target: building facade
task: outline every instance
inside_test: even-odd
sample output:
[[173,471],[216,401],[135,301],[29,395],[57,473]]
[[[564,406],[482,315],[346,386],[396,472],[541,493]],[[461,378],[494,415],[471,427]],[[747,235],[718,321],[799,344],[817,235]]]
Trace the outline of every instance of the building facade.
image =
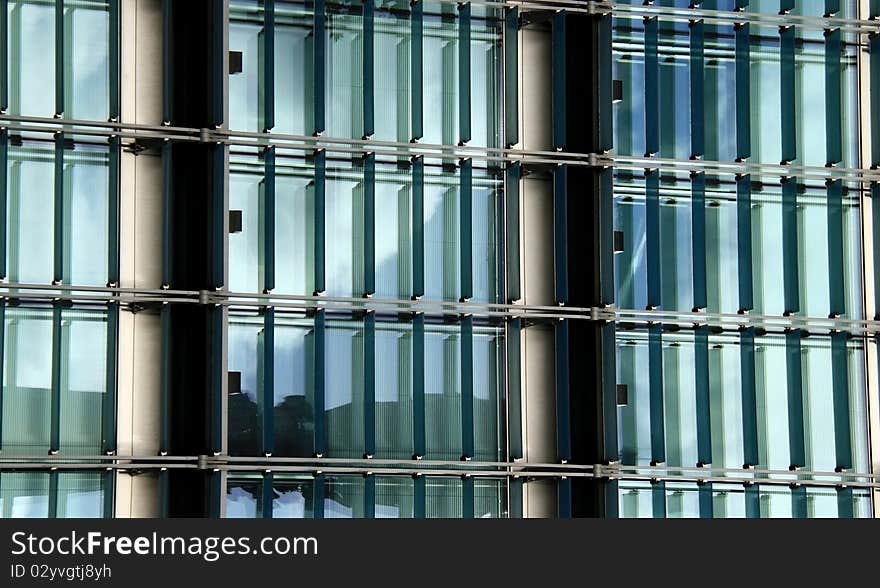
[[877,342],[880,287],[874,260],[880,252],[880,206],[872,206],[880,186],[880,3],[831,0],[580,1],[570,0],[0,0],[0,314],[0,511],[4,517],[452,517],[874,517],[880,433]]

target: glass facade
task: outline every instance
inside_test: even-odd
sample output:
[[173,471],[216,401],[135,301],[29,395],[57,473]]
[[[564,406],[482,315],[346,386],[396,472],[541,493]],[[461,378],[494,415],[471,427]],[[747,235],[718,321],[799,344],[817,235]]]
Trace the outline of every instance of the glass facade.
[[[244,518],[501,518],[555,511],[560,517],[875,517],[872,439],[877,433],[877,345],[880,247],[880,174],[880,30],[854,2],[727,0],[553,4],[537,11],[523,5],[435,0],[226,0],[208,3],[155,2],[162,26],[143,52],[164,58],[143,78],[141,54],[120,49],[135,20],[119,0],[5,0],[0,3],[0,508],[3,517],[115,516],[120,474],[140,468],[158,479],[157,515]],[[150,425],[149,456],[117,455],[117,424],[146,407],[158,414]],[[134,372],[142,348],[155,366],[156,390],[120,393],[120,371]],[[122,111],[122,102],[162,111],[153,121]],[[160,267],[155,285],[141,278],[150,263]],[[196,485],[204,490],[194,502],[180,497]],[[135,331],[128,314],[150,316]],[[547,481],[556,492],[524,492]]]
[[[102,455],[116,450],[116,350],[119,304],[111,300],[96,303],[40,296],[47,288],[80,286],[101,289],[119,284],[118,254],[119,138],[66,131],[59,127],[49,134],[25,117],[105,122],[118,116],[118,77],[110,67],[118,58],[115,21],[118,17],[118,2],[103,0],[11,0],[3,2],[1,110],[14,118],[0,129],[0,259],[2,279],[8,283],[0,309],[2,357],[2,392],[0,396],[0,447],[5,458],[30,460],[54,456],[66,459]],[[99,517],[113,515],[113,477],[103,469],[67,471],[17,471],[10,465],[0,472],[0,503],[3,517]]]
[[[774,25],[758,20],[733,23],[676,19],[661,9],[647,18],[619,17],[613,20],[612,74],[622,88],[614,103],[614,144],[617,155],[658,160],[656,166],[615,170],[613,191],[614,227],[622,241],[614,256],[616,302],[621,309],[695,313],[693,325],[620,323],[616,337],[617,383],[627,391],[627,402],[617,404],[618,446],[622,464],[679,468],[712,467],[711,484],[675,483],[676,471],[653,484],[620,483],[619,516],[785,517],[872,516],[869,493],[823,487],[817,478],[791,488],[779,482],[785,471],[870,473],[867,402],[867,339],[821,325],[824,318],[862,320],[865,315],[863,268],[864,185],[825,173],[824,169],[867,167],[860,146],[859,35],[836,27]],[[796,16],[856,18],[855,2],[830,10],[827,2],[751,2],[736,2],[747,12],[776,14],[791,8]],[[745,490],[722,483],[724,476],[752,478]],[[722,315],[762,318],[724,328]],[[701,4],[706,9],[733,10],[733,1]],[[761,327],[776,318],[793,321],[781,330]],[[724,167],[738,164],[743,171],[724,174]],[[786,168],[776,175],[761,172],[774,166]],[[664,2],[665,7],[686,7],[688,3]],[[681,170],[696,160],[702,169]]]

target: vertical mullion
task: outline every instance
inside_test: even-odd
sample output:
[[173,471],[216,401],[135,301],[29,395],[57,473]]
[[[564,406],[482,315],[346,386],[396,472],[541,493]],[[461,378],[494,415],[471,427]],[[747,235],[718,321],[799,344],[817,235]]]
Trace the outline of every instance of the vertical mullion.
[[506,366],[507,372],[507,400],[508,436],[508,446],[509,460],[524,458],[522,442],[522,422],[520,357],[522,341],[522,322],[520,318],[514,318],[508,321],[506,334],[507,356]]
[[173,11],[172,7],[173,0],[162,0],[163,28],[162,32],[163,38],[163,71],[162,75],[163,85],[163,101],[162,116],[164,125],[170,125],[172,120],[173,100],[173,78],[172,71],[174,66],[173,45],[174,32],[173,31]]
[[424,160],[423,156],[415,156],[412,160],[412,225],[413,251],[412,258],[413,286],[412,299],[420,299],[424,294],[424,282],[425,278],[424,271],[425,262],[424,243]]
[[271,455],[274,451],[274,334],[274,328],[275,308],[266,306],[263,313],[262,354],[259,360],[262,364],[261,392],[262,420],[262,446],[264,455]]
[[64,275],[64,222],[65,218],[64,201],[64,132],[56,132],[54,143],[54,209],[53,260],[54,266],[53,283],[57,285],[63,283]]
[[707,266],[706,243],[706,217],[705,194],[705,174],[701,172],[691,173],[691,180],[692,196],[691,200],[692,226],[692,252],[693,274],[693,305],[695,310],[707,308]]
[[375,154],[369,153],[364,156],[363,225],[364,243],[363,252],[364,274],[364,294],[371,297],[375,292],[375,232],[376,228],[375,209],[375,186],[376,182],[375,159]]
[[807,494],[805,486],[795,485],[791,489],[792,519],[804,519],[808,518]]
[[846,312],[845,289],[845,273],[844,238],[843,233],[844,223],[842,199],[843,185],[841,180],[829,180],[825,183],[827,187],[828,251],[829,256],[828,263],[829,274],[830,316],[841,316]]
[[712,483],[703,483],[698,486],[699,502],[699,518],[711,519],[714,517],[713,494],[713,488]]
[[461,373],[461,423],[463,458],[468,459],[474,457],[474,403],[473,358],[473,318],[468,315],[461,318],[461,363],[460,367]]
[[[880,165],[880,34],[869,35],[870,73],[870,90],[869,94],[870,108],[871,150],[871,167]],[[880,7],[877,12],[880,13]]]
[[566,477],[562,477],[558,480],[557,493],[557,518],[563,519],[572,518],[572,483],[570,478]]
[[411,131],[412,143],[423,137],[423,4],[423,0],[411,0],[411,92]]
[[326,177],[326,152],[322,149],[316,151],[314,157],[314,245],[315,257],[314,261],[315,283],[315,294],[322,294],[326,289],[325,278],[325,199]]
[[118,136],[112,136],[109,141],[108,164],[108,283],[112,287],[119,285],[120,257],[119,253],[120,243],[120,149],[121,143]]
[[504,80],[505,88],[504,101],[505,123],[505,146],[509,148],[519,142],[519,124],[518,113],[519,109],[518,96],[519,83],[518,62],[518,44],[519,14],[518,7],[513,6],[505,8],[504,58]]
[[325,127],[325,96],[326,88],[325,53],[326,49],[325,30],[326,21],[325,10],[325,0],[314,0],[313,30],[314,40],[313,86],[314,94],[314,125],[313,134],[317,136],[323,134]]
[[785,310],[789,315],[800,311],[799,294],[798,224],[797,203],[797,186],[794,178],[783,178],[782,183],[782,225],[784,301]]
[[224,440],[223,429],[224,420],[223,399],[223,394],[226,387],[222,379],[227,377],[222,360],[223,354],[223,339],[221,335],[224,331],[225,315],[225,308],[220,305],[215,305],[211,311],[212,315],[211,344],[211,376],[212,397],[211,420],[211,436],[212,450],[218,454],[222,453]]
[[48,518],[52,519],[58,517],[59,474],[58,470],[53,469],[49,472],[48,505]]
[[467,475],[462,476],[462,519],[470,519],[474,518],[475,481],[473,476]]
[[363,0],[362,69],[363,81],[363,128],[362,139],[368,139],[375,133],[374,116],[374,0]]
[[473,296],[473,258],[472,254],[473,246],[472,167],[472,159],[462,159],[460,163],[460,203],[459,207],[460,223],[460,273],[461,293],[460,300],[464,302],[470,300]]
[[644,94],[645,104],[645,134],[646,156],[656,155],[659,151],[659,79],[658,38],[659,32],[658,21],[657,17],[645,17],[644,22],[645,31],[644,36],[645,70],[644,78],[645,82]]
[[371,519],[376,518],[375,512],[376,502],[376,476],[371,473],[367,473],[364,477],[364,518]]
[[837,488],[838,518],[845,519],[855,518],[852,488],[842,486]]
[[173,205],[172,198],[173,193],[172,182],[172,154],[173,144],[170,140],[164,139],[161,153],[162,165],[162,272],[162,289],[170,288],[172,277],[172,256],[173,246],[172,241],[173,237],[172,224]]
[[109,115],[110,121],[118,121],[120,116],[120,48],[119,37],[120,19],[119,0],[109,0]]
[[557,304],[565,304],[568,299],[568,246],[567,223],[567,189],[568,167],[564,165],[559,165],[553,175],[554,205],[555,295]]
[[323,456],[325,452],[325,392],[324,388],[325,380],[325,320],[325,310],[319,308],[314,315],[314,330],[315,334],[314,343],[315,348],[314,355],[314,388],[313,392],[314,402],[314,445],[316,455]]
[[413,319],[413,353],[412,357],[413,397],[413,438],[414,457],[420,458],[426,455],[426,426],[425,403],[425,359],[424,352],[425,346],[424,315],[418,312]]
[[224,0],[214,0],[212,8],[213,23],[212,36],[213,41],[212,62],[213,89],[212,96],[213,120],[215,127],[219,129],[224,124],[224,80],[228,56],[224,46],[225,42],[224,30],[226,29],[224,4],[229,4]]
[[170,450],[171,428],[170,410],[171,404],[170,398],[172,358],[171,351],[171,305],[167,302],[163,302],[160,313],[161,347],[160,384],[160,426],[159,455],[166,455]]
[[107,469],[102,475],[103,507],[103,518],[113,518],[114,514],[115,501],[114,496],[114,491],[116,472],[112,469]]
[[510,480],[509,487],[509,518],[523,518],[523,480],[519,476],[515,476]]
[[826,113],[826,163],[830,165],[842,162],[842,112],[841,93],[842,79],[841,70],[842,42],[840,29],[825,30],[825,91]]
[[56,454],[60,449],[60,417],[62,366],[62,308],[60,302],[54,302],[52,310],[52,359],[50,405],[50,445],[49,454]]
[[662,519],[667,517],[666,500],[666,486],[664,481],[653,481],[651,485],[652,505],[652,517],[656,519]]
[[364,320],[364,422],[364,456],[369,459],[376,454],[376,420],[375,355],[375,312],[367,311]]
[[65,60],[64,49],[65,45],[64,40],[64,0],[55,0],[55,118],[63,118],[65,111],[65,91],[64,68]]
[[8,141],[9,137],[8,130],[4,128],[0,130],[0,280],[5,280],[7,276],[7,229],[8,215],[7,211],[8,191]]
[[662,303],[661,294],[661,270],[660,225],[659,170],[647,170],[645,175],[646,189],[646,238],[647,260],[647,305],[649,309],[655,309],[660,307]]
[[313,484],[313,519],[323,519],[324,517],[325,474],[318,472],[320,473],[315,474]]
[[273,518],[273,506],[274,490],[273,488],[274,474],[268,470],[263,473],[262,480],[262,519],[269,519]]
[[848,355],[847,344],[848,337],[847,333],[840,332],[831,335],[832,355],[832,385],[836,466],[836,470],[847,470],[853,467],[853,454],[851,437],[850,414]]
[[760,493],[759,486],[754,484],[749,484],[745,486],[745,510],[746,518],[761,518],[760,505]]
[[741,381],[743,444],[744,466],[754,466],[758,464],[758,438],[757,405],[755,366],[755,331],[753,326],[741,330],[740,345],[740,357]]
[[556,323],[555,333],[556,353],[556,384],[557,458],[562,463],[571,459],[570,381],[569,364],[569,325],[568,320],[561,320]]
[[712,463],[712,445],[711,408],[709,382],[709,357],[708,326],[703,325],[695,328],[695,343],[694,354],[695,376],[697,443],[698,464],[703,465]]
[[2,450],[3,428],[3,408],[4,400],[3,395],[4,387],[2,383],[7,374],[4,374],[6,362],[5,363],[6,341],[6,303],[4,299],[0,299],[0,450]]
[[504,197],[506,217],[505,229],[507,270],[506,282],[507,294],[507,301],[511,303],[521,300],[520,277],[520,237],[519,233],[520,223],[520,189],[521,167],[520,162],[514,162],[507,167],[505,178],[505,192]]
[[471,2],[461,2],[459,6],[458,38],[459,74],[459,145],[466,145],[471,139],[471,46]]
[[426,478],[422,475],[419,474],[414,476],[413,482],[414,488],[414,508],[413,510],[414,518],[418,519],[422,519],[426,518]]
[[806,466],[804,411],[802,372],[801,331],[796,328],[785,333],[786,357],[786,370],[788,413],[789,450],[791,468],[797,468]]
[[275,288],[275,208],[276,191],[275,146],[268,146],[264,152],[264,175],[262,197],[262,241],[260,245],[262,252],[261,277],[263,293],[270,293]]
[[212,255],[213,261],[212,268],[213,272],[212,279],[215,288],[219,289],[223,287],[224,283],[225,266],[224,251],[226,247],[226,226],[227,206],[225,200],[226,163],[226,145],[219,143],[212,147],[213,160],[212,165],[213,176],[212,195],[212,230],[213,242]]
[[[880,183],[872,182],[870,186],[871,204],[873,235],[873,260],[880,260]],[[874,318],[880,318],[880,271],[874,270],[873,275],[874,295],[875,311]],[[880,91],[880,85],[877,90]],[[880,70],[877,74],[880,75]]]
[[744,175],[736,177],[737,191],[737,220],[738,278],[739,310],[746,311],[753,309],[752,242],[751,202],[750,175]]
[[106,355],[105,378],[105,396],[102,408],[102,451],[108,455],[116,453],[117,443],[116,435],[117,413],[117,363],[118,355],[117,350],[119,310],[119,302],[111,302],[108,307],[106,329]]
[[662,338],[662,325],[651,325],[649,329],[649,363],[648,367],[649,381],[649,395],[651,455],[651,461],[654,465],[666,462],[665,439],[664,406],[663,373]]
[[740,23],[735,26],[735,51],[736,129],[737,159],[742,160],[748,159],[751,155],[750,132],[750,112],[751,108],[750,87],[750,23]]
[[690,98],[691,120],[691,157],[700,158],[705,154],[705,131],[704,122],[705,118],[704,93],[704,72],[705,62],[704,58],[705,30],[704,20],[695,20],[690,23]]
[[261,69],[262,77],[262,99],[261,108],[263,117],[261,121],[262,132],[269,132],[275,127],[275,85],[274,81],[275,71],[274,57],[275,53],[275,0],[263,0],[263,12],[262,57]]
[[8,4],[10,0],[0,0],[0,47],[2,47],[3,57],[0,61],[0,113],[7,113],[9,106],[9,51],[8,53],[9,41]]
[[564,150],[566,141],[566,26],[566,14],[565,9],[555,12],[552,18],[551,47],[552,126],[552,135],[553,147],[558,151]]
[[781,121],[782,159],[781,163],[786,164],[795,161],[797,157],[796,132],[796,92],[795,69],[795,27],[790,25],[780,28],[780,93],[781,97],[780,112]]

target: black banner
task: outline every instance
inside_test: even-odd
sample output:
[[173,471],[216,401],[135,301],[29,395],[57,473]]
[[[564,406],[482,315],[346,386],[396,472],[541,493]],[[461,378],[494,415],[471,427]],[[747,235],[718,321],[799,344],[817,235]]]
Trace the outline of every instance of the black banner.
[[106,586],[184,586],[187,582],[211,583],[198,586],[292,586],[301,582],[318,581],[330,587],[346,581],[362,581],[364,586],[406,586],[452,582],[457,587],[483,582],[493,585],[570,580],[586,586],[599,581],[625,585],[672,581],[711,582],[725,577],[749,583],[753,574],[759,573],[762,585],[773,576],[791,582],[801,579],[815,581],[824,571],[834,575],[858,568],[858,562],[870,562],[873,543],[869,534],[878,529],[872,521],[794,521],[482,520],[139,520],[1,520],[0,586],[32,586],[76,583]]

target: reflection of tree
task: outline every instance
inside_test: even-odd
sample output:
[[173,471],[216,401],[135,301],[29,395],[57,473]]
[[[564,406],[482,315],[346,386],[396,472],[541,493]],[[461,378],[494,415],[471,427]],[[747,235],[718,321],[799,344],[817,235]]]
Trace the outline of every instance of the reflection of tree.
[[314,408],[303,395],[291,395],[285,397],[282,402],[274,406],[275,450],[275,454],[282,456],[310,456],[313,452]]
[[259,455],[261,450],[260,425],[257,404],[251,400],[249,395],[242,393],[229,394],[228,401],[228,432],[229,452],[233,455]]

